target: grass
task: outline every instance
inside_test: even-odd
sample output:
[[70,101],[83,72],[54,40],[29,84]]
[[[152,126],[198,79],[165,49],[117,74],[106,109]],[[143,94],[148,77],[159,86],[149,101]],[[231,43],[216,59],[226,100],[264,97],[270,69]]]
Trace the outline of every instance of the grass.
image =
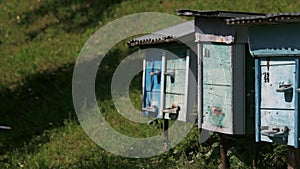
[[[0,168],[203,168],[215,168],[220,165],[218,149],[218,137],[214,136],[202,146],[197,143],[198,131],[196,126],[179,145],[165,154],[150,158],[142,159],[134,159],[119,157],[103,150],[88,138],[78,123],[73,106],[71,90],[72,75],[74,64],[82,47],[91,34],[114,19],[133,13],[150,11],[163,12],[175,14],[175,10],[180,8],[204,10],[222,10],[256,12],[263,12],[270,13],[274,12],[297,11],[300,7],[300,2],[295,0],[282,1],[278,0],[271,1],[247,0],[243,1],[237,0],[229,1],[225,0],[197,1],[159,0],[147,1],[129,0],[125,1],[117,0],[109,1],[97,0],[32,0],[26,1],[12,0],[8,1],[0,0],[0,110],[0,123],[11,126],[12,130],[0,132]],[[137,49],[127,49],[125,40],[110,51],[109,56],[105,58],[96,80],[97,89],[96,94],[100,109],[105,115],[106,120],[119,132],[136,137],[149,137],[162,131],[160,124],[152,126],[136,124],[127,120],[118,114],[114,107],[110,94],[110,80],[114,70],[124,57]],[[266,145],[262,150],[260,165],[280,168],[285,162],[284,147]],[[140,91],[140,83],[141,79],[138,75],[132,83],[130,96],[133,103],[136,107],[140,107],[141,100]],[[231,163],[240,168],[248,168],[249,164],[241,162],[233,152],[242,150],[232,149]]]

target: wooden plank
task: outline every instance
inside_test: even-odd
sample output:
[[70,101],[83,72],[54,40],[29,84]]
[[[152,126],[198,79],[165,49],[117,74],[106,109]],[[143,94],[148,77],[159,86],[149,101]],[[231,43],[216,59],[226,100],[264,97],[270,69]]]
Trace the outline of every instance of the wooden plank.
[[168,49],[167,48],[168,52],[166,52],[166,70],[177,69],[186,69],[186,48],[181,48],[177,49],[171,48],[172,49]]
[[180,94],[182,95],[172,94],[166,93],[165,96],[165,108],[171,108],[176,106],[177,108],[177,105],[180,109],[179,110],[179,115],[177,119],[181,121],[186,121],[186,113],[189,113],[186,110],[186,103],[184,101],[184,96],[186,95]]
[[185,70],[186,68],[186,59],[184,58],[177,58],[175,59],[168,59],[167,61],[166,70],[178,69]]
[[[204,85],[203,85],[203,126],[215,126],[212,128],[207,128],[208,130],[215,131],[219,130],[218,131],[227,130],[232,131],[232,116],[231,109],[232,111],[231,97],[232,99],[231,91],[231,87],[229,86]],[[217,108],[221,110],[219,111],[213,111],[212,108]],[[222,112],[220,113],[215,113],[217,112]]]
[[[263,108],[273,108],[294,109],[295,107],[295,102],[294,104],[295,98],[295,94],[293,94],[293,91],[289,92],[279,92],[276,90],[280,88],[280,84],[290,84],[293,88],[295,81],[295,61],[290,61],[272,60],[272,59],[268,61],[262,61],[261,64],[261,103],[260,107]],[[265,62],[269,62],[268,64]]]
[[147,69],[143,72],[145,72],[145,82],[144,80],[145,91],[161,91],[161,73],[159,69]]
[[[286,144],[291,146],[295,146],[294,139],[294,110],[261,110],[261,127],[260,131],[261,135],[261,141],[264,141],[268,142]],[[287,126],[287,129],[286,134],[284,133]]]
[[149,56],[147,58],[146,56],[145,65],[144,74],[145,78],[144,79],[145,81],[143,82],[145,87],[145,90],[148,91],[161,91],[161,71],[162,67],[161,57],[151,58],[153,57]]
[[293,91],[295,94],[295,110],[296,110],[294,114],[294,133],[295,131],[294,137],[294,141],[295,145],[294,146],[295,148],[299,148],[299,117],[299,90],[298,90],[300,86],[299,85],[299,58],[298,58],[296,59],[295,60],[295,84],[294,91]]
[[162,56],[162,64],[161,68],[162,72],[161,79],[161,89],[160,102],[161,100],[160,107],[159,116],[162,117],[163,117],[163,112],[162,112],[164,108],[165,104],[165,99],[164,101],[165,94],[164,96],[165,84],[165,75],[164,75],[166,68],[165,70],[166,64],[166,51],[163,51]]
[[180,94],[184,94],[185,93],[186,77],[186,70],[180,70],[174,69],[176,70],[173,70],[175,75],[174,77],[168,76],[165,77],[166,81],[166,87],[165,91],[168,93]]
[[231,36],[219,36],[211,34],[205,34],[199,33],[195,33],[196,42],[216,42],[221,43],[230,44],[234,43],[234,37],[230,35]]
[[203,81],[203,72],[202,74],[203,66],[202,62],[203,58],[203,54],[202,50],[203,46],[201,43],[197,43],[197,56],[198,54],[197,63],[197,74],[198,72],[197,81],[198,81],[197,86],[198,93],[197,97],[198,113],[198,126],[202,131],[202,127],[203,119],[202,121],[203,115],[203,85],[202,87]]
[[162,69],[161,50],[147,50],[145,54],[143,76],[143,105],[142,103],[143,108],[142,115],[148,117],[152,117],[161,118],[161,96],[162,98],[161,87]]
[[261,63],[259,59],[256,59],[255,62],[255,104],[255,132],[256,142],[260,142],[261,140],[261,132],[260,134],[261,126],[261,113],[260,109],[261,95],[261,83],[260,79],[261,73],[260,63]]
[[152,117],[161,118],[161,116],[159,115],[161,104],[160,98],[161,94],[160,92],[144,92],[143,99],[143,108],[152,108],[156,107],[157,108],[157,112],[147,111],[143,111],[142,114],[143,116],[148,117]]
[[204,44],[203,47],[203,60],[202,58],[203,66],[203,84],[210,84],[227,85],[231,85],[232,81],[231,66],[231,53],[230,46],[224,45]]

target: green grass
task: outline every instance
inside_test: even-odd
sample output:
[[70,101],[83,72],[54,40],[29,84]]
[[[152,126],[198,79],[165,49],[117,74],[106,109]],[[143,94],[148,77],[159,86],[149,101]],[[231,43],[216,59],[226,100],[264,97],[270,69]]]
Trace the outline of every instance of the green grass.
[[[283,1],[279,0],[270,1],[248,0],[243,1],[237,0],[201,0],[197,1],[159,0],[147,1],[129,0],[125,1],[117,0],[109,1],[97,0],[30,0],[26,1],[12,0],[8,1],[0,0],[0,124],[10,125],[13,130],[5,131],[0,131],[0,168],[215,168],[220,165],[217,136],[213,136],[211,140],[200,146],[197,141],[198,137],[198,131],[196,126],[192,131],[179,145],[165,154],[150,158],[142,159],[134,159],[119,157],[103,150],[89,139],[78,123],[72,103],[72,74],[74,65],[80,50],[91,34],[109,22],[126,15],[141,12],[154,11],[175,14],[175,9],[224,10],[271,13],[275,12],[298,11],[300,7],[300,2],[296,0]],[[110,80],[114,70],[124,57],[136,50],[127,48],[125,40],[113,48],[103,62],[96,80],[96,94],[100,109],[105,115],[106,120],[118,131],[127,135],[137,137],[146,137],[154,135],[162,131],[160,124],[152,126],[138,124],[128,121],[117,113],[110,96]],[[284,155],[285,147],[267,145],[262,148],[260,166],[282,167],[286,160]],[[141,78],[137,77],[132,83],[130,96],[133,103],[137,108],[141,107],[140,83]],[[243,169],[249,167],[248,162],[241,162],[236,154],[245,150],[236,148],[231,150],[231,161],[233,165]],[[242,148],[244,141],[239,142]]]

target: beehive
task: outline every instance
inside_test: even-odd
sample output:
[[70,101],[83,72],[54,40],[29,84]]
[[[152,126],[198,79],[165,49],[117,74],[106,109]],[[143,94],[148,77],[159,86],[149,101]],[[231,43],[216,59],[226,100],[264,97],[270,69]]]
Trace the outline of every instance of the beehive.
[[193,112],[195,103],[196,93],[195,91],[190,91],[191,88],[196,89],[196,82],[194,77],[196,74],[197,59],[196,55],[191,48],[195,48],[194,37],[194,21],[189,21],[142,37],[135,39],[130,42],[134,46],[139,46],[144,56],[143,71],[143,105],[142,103],[143,111],[142,110],[143,116],[145,116],[166,119],[175,119],[186,122],[191,121],[196,118],[196,112]]
[[299,77],[300,33],[300,13],[280,13],[278,14],[270,14],[263,17],[255,18],[237,18],[233,20],[228,20],[229,24],[239,25],[243,24],[249,27],[249,44],[251,54],[255,59],[255,93],[256,115],[256,141],[262,141],[285,144],[296,147],[299,147],[299,102],[298,98],[299,86]]
[[197,46],[198,64],[198,101],[199,127],[211,131],[229,134],[245,134],[254,132],[254,59],[249,55],[247,40],[247,28],[239,27],[238,28],[226,25],[225,19],[238,17],[251,16],[257,16],[262,14],[252,13],[218,11],[205,11],[183,10],[179,10],[178,13],[185,16],[195,16],[195,34]]

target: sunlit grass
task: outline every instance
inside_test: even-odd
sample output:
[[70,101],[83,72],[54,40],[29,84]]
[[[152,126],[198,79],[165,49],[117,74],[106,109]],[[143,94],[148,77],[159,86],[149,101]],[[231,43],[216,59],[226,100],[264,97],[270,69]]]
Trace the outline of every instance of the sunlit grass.
[[[268,1],[250,0],[209,0],[190,1],[166,0],[140,1],[136,0],[118,1],[92,1],[78,0],[74,1],[46,0],[36,0],[24,1],[14,0],[6,1],[2,0],[0,5],[0,123],[13,127],[11,131],[0,131],[0,168],[214,168],[220,164],[218,146],[214,147],[210,145],[218,145],[218,138],[214,136],[211,141],[204,145],[200,146],[197,141],[199,132],[196,125],[189,135],[175,148],[163,155],[145,159],[134,159],[122,158],[105,151],[89,139],[79,124],[72,103],[72,73],[74,64],[83,45],[94,32],[111,21],[126,15],[141,12],[166,12],[174,15],[176,9],[220,10],[273,13],[296,11],[300,9],[300,1],[294,0],[283,1],[279,0]],[[110,97],[110,80],[115,68],[122,59],[135,50],[127,48],[125,40],[110,51],[109,56],[103,62],[103,66],[99,71],[96,81],[96,93],[100,109],[104,114],[107,121],[119,132],[134,137],[149,137],[161,133],[162,129],[160,123],[152,126],[131,122],[120,115],[116,110]],[[141,78],[137,77],[131,86],[130,98],[133,104],[137,109],[141,109]],[[285,159],[281,158],[285,147],[280,147],[272,154],[265,154],[266,161],[262,163],[266,166],[271,163],[280,166]],[[240,168],[248,167],[232,155],[231,160],[234,165]],[[127,29],[125,25],[119,29]]]

